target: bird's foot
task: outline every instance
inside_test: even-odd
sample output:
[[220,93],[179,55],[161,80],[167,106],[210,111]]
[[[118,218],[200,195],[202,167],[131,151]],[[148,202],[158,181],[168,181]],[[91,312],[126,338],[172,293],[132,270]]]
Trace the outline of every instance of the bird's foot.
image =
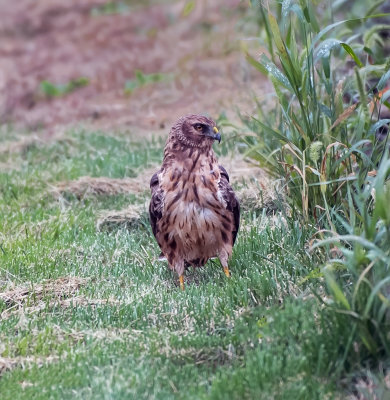
[[228,267],[224,267],[223,270],[224,268],[224,272],[227,277],[230,277],[230,272]]
[[184,276],[182,275],[179,276],[179,277],[180,288],[183,292],[185,288],[184,283]]

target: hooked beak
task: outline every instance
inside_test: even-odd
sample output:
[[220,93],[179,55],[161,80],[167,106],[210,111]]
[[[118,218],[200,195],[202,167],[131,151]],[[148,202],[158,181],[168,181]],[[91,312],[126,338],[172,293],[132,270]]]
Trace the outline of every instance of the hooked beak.
[[214,134],[212,136],[214,140],[218,140],[219,144],[221,140],[221,134],[220,134],[218,129],[215,125],[213,128]]

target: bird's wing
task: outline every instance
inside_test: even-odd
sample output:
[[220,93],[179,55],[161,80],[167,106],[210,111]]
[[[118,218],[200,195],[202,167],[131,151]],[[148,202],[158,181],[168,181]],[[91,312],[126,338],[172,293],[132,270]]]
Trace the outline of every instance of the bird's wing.
[[218,182],[219,189],[226,203],[226,208],[233,213],[234,221],[234,229],[232,233],[233,237],[233,244],[234,244],[239,229],[240,213],[240,207],[239,202],[234,192],[229,183],[229,176],[227,172],[223,166],[219,165],[219,168],[221,176],[219,183]]
[[150,187],[152,196],[149,208],[149,214],[152,231],[157,241],[157,222],[162,218],[162,214],[164,203],[164,192],[160,186],[159,179],[159,174],[163,171],[160,170],[154,174],[151,179],[150,183]]

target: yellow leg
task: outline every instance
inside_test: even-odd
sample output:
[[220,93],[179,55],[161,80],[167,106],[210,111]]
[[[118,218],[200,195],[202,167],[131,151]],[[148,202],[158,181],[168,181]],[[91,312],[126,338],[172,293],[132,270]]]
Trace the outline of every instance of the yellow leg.
[[185,276],[181,275],[179,277],[180,286],[181,290],[185,291],[183,290],[185,289],[184,282],[184,277]]
[[227,266],[225,267],[224,268],[224,272],[227,277],[231,277],[230,276],[229,268]]

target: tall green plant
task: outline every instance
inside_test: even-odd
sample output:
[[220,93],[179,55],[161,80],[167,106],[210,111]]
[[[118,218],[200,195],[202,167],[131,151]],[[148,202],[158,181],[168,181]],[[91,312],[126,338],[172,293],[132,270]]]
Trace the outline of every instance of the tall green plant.
[[[311,215],[318,219],[324,213],[329,217],[329,209],[340,203],[345,196],[348,180],[355,179],[359,170],[361,181],[369,171],[374,170],[381,157],[378,151],[375,159],[367,156],[367,148],[376,149],[375,130],[375,114],[371,111],[379,103],[374,90],[367,90],[366,79],[373,74],[380,75],[386,73],[386,65],[369,65],[368,60],[369,52],[364,53],[364,43],[358,43],[359,35],[355,37],[349,32],[350,38],[337,38],[337,28],[351,21],[342,21],[330,24],[321,29],[311,2],[302,0],[298,2],[284,0],[281,7],[280,18],[276,19],[270,10],[262,11],[271,55],[261,54],[258,60],[248,55],[247,59],[251,64],[269,77],[274,87],[281,116],[275,127],[257,119],[252,120],[251,127],[258,135],[256,143],[249,143],[247,155],[256,160],[272,173],[285,178],[288,196],[293,204],[300,209],[306,221]],[[335,71],[336,60],[341,60],[344,64],[346,56],[351,57],[355,65],[355,71],[346,82]],[[361,98],[355,103],[345,104],[345,93],[347,89]]]
[[340,368],[347,362],[367,360],[369,356],[377,360],[383,356],[390,357],[390,201],[390,161],[385,157],[380,166],[376,176],[370,178],[369,182],[362,187],[356,183],[347,183],[347,198],[343,214],[337,214],[336,218],[343,226],[345,234],[341,235],[336,231],[332,231],[330,237],[319,241],[312,248],[333,246],[339,250],[332,252],[337,256],[330,260],[323,270],[327,283],[328,295],[333,301],[325,303],[334,311],[337,326],[344,325],[350,328],[345,342],[339,342],[343,352]]
[[366,20],[370,20],[375,9],[368,10],[368,16],[333,22],[338,14],[329,13],[329,20],[323,19],[325,25],[321,26],[311,1],[304,0],[283,0],[277,19],[268,7],[260,13],[266,21],[268,41],[272,42],[268,55],[263,54],[257,59],[248,55],[248,61],[267,76],[273,84],[276,96],[276,110],[270,113],[260,109],[254,118],[247,122],[249,129],[258,135],[246,139],[248,156],[256,160],[274,176],[285,179],[287,196],[295,210],[300,210],[305,221],[315,218],[320,228],[318,232],[319,240],[311,249],[322,249],[329,260],[321,270],[327,285],[313,288],[326,307],[319,310],[319,323],[325,335],[337,335],[336,355],[329,365],[337,365],[339,373],[362,363],[390,357],[390,200],[390,170],[388,133],[379,140],[378,132],[390,125],[390,119],[379,118],[383,109],[390,108],[389,99],[390,60],[384,61],[379,52],[370,48],[378,27],[363,29]]

